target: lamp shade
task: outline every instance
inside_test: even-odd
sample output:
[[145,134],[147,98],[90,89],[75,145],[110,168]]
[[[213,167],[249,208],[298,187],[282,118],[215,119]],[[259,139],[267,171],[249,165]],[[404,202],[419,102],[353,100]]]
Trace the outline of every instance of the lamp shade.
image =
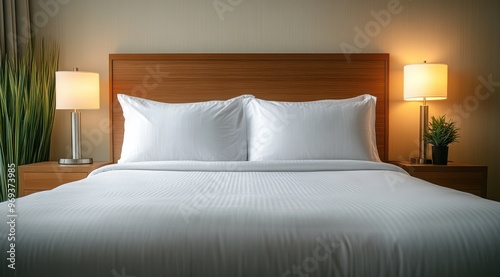
[[58,71],[56,74],[56,109],[99,109],[100,105],[99,100],[99,74],[97,73],[76,71]]
[[430,64],[425,63],[421,64],[416,64],[406,65],[404,68],[404,100],[416,100],[420,101],[424,100],[441,100],[447,98],[447,76],[448,67],[444,64]]

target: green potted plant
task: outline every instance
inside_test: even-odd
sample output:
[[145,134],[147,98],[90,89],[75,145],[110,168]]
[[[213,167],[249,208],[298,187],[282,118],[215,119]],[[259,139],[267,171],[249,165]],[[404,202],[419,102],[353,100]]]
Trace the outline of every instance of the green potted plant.
[[437,118],[433,116],[431,118],[428,129],[424,135],[424,140],[428,143],[432,145],[432,158],[433,164],[446,165],[448,160],[448,145],[455,142],[458,142],[459,135],[458,133],[459,129],[454,121],[446,119],[446,115]]
[[50,143],[55,111],[55,74],[59,65],[59,47],[54,43],[41,40],[33,43],[29,42],[23,54],[16,56],[10,54],[0,55],[0,202],[7,200],[13,195],[17,195],[17,167],[20,165],[49,160]]

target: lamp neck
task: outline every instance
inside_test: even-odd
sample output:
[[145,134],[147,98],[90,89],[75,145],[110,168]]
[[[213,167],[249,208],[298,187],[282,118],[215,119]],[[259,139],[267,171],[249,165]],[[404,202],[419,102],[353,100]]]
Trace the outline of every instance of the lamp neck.
[[424,106],[428,105],[425,103],[427,102],[426,97],[423,97],[423,106]]

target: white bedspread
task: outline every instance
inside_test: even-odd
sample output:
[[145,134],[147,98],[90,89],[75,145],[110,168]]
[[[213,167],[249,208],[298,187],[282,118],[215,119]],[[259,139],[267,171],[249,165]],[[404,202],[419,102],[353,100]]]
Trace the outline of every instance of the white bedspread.
[[[256,276],[497,276],[500,272],[500,203],[434,185],[409,176],[398,168],[389,164],[353,161],[277,161],[273,162],[164,162],[112,165],[97,170],[86,179],[61,186],[53,190],[34,194],[16,200],[17,218],[15,239],[17,276]],[[2,276],[14,276],[14,270],[7,268],[9,225],[0,223],[0,258],[4,264],[0,272]],[[7,205],[4,201],[0,206],[6,222]]]

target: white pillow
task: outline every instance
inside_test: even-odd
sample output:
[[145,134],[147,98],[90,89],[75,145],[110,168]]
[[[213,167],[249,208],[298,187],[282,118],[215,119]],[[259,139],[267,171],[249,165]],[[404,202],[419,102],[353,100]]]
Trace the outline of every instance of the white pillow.
[[326,100],[307,102],[280,102],[257,99],[250,99],[246,107],[248,135],[248,157],[249,161],[266,160],[298,160],[321,159],[342,159],[380,161],[376,145],[375,124],[375,117],[376,97],[369,95],[362,95],[354,98],[339,100]]
[[124,137],[121,155],[118,163],[145,161],[180,160],[223,161],[243,161],[247,159],[246,124],[243,109],[243,102],[251,96],[242,96],[223,101],[214,101],[180,104],[163,103],[119,94],[118,99],[121,105],[125,121],[124,128]]

